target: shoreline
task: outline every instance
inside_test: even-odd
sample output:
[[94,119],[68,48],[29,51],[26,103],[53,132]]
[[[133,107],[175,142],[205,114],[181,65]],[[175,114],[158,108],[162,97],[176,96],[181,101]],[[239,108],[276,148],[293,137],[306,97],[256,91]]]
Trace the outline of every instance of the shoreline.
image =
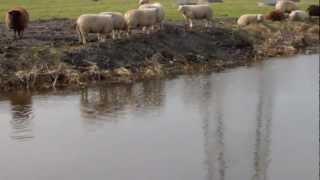
[[306,23],[298,22],[268,22],[261,24],[251,25],[240,29],[235,26],[235,19],[215,19],[214,26],[206,30],[199,26],[192,30],[185,31],[182,23],[172,22],[166,22],[164,30],[154,32],[148,36],[139,32],[134,32],[133,37],[116,40],[110,39],[103,43],[97,43],[94,34],[89,37],[90,42],[86,45],[79,45],[75,31],[71,27],[73,20],[65,19],[59,19],[31,22],[30,27],[27,31],[25,39],[12,42],[12,34],[5,29],[4,25],[0,23],[0,82],[1,92],[25,89],[35,90],[70,87],[78,88],[99,83],[131,83],[143,80],[170,76],[181,74],[201,72],[220,71],[231,68],[248,65],[273,57],[290,56],[298,54],[309,54],[320,53],[319,38],[319,18]]

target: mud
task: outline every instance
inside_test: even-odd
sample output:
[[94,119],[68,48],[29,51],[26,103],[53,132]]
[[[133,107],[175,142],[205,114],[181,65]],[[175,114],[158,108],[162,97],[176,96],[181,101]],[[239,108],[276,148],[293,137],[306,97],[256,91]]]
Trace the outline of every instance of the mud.
[[12,40],[12,33],[7,30],[4,25],[0,23],[0,81],[1,91],[25,88],[45,88],[88,85],[97,82],[131,82],[144,79],[163,77],[176,74],[203,71],[219,71],[229,67],[250,64],[268,57],[291,55],[303,52],[311,53],[319,52],[319,20],[315,20],[305,23],[280,22],[274,23],[266,23],[258,25],[252,25],[242,29],[236,28],[234,19],[217,19],[213,27],[206,29],[198,27],[192,30],[185,30],[183,24],[179,23],[166,22],[164,29],[147,35],[139,31],[134,32],[131,37],[115,40],[110,39],[102,43],[96,41],[96,35],[89,36],[90,43],[83,45],[79,44],[75,30],[71,28],[75,20],[63,19],[32,22],[25,34],[25,38],[21,40]]

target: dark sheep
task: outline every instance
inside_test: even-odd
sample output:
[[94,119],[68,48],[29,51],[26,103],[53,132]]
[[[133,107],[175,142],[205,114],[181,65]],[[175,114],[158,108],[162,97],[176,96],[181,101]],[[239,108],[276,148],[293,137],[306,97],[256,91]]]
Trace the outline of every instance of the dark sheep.
[[318,16],[319,18],[320,14],[320,6],[318,5],[310,5],[307,9],[308,12],[310,17],[313,16]]
[[27,27],[29,20],[29,15],[25,8],[20,7],[16,7],[11,9],[6,13],[5,22],[8,28],[13,30],[14,32],[14,38],[16,38],[17,34],[20,39],[23,37],[23,33],[24,31]]
[[267,13],[266,19],[268,20],[275,21],[281,21],[285,19],[286,18],[285,14],[281,11],[277,10],[273,10],[275,11],[271,11],[268,15]]

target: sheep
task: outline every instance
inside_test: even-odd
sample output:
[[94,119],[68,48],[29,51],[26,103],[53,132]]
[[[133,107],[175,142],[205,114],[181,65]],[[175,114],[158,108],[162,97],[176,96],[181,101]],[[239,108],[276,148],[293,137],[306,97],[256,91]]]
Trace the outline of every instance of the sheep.
[[271,11],[268,15],[267,13],[266,19],[273,21],[281,21],[285,19],[286,17],[284,13],[282,11],[274,10],[275,11]]
[[139,5],[146,4],[150,3],[150,0],[139,0]]
[[237,19],[237,24],[240,26],[244,26],[254,23],[262,22],[264,19],[263,15],[261,14],[247,14],[240,16],[238,20]]
[[187,24],[189,21],[189,26],[192,30],[193,24],[192,20],[204,20],[205,18],[206,22],[205,27],[208,27],[210,21],[211,22],[212,20],[213,12],[211,8],[207,5],[180,5],[178,9],[179,12],[182,13],[183,16]]
[[[152,30],[154,26],[157,22],[157,19],[158,9],[154,8],[149,8],[147,9],[133,9],[128,11],[125,15],[125,19],[127,23],[128,27],[128,30],[127,35],[129,36],[131,30],[137,28],[143,28],[143,30],[146,28],[150,28],[151,26]],[[147,32],[149,35],[149,30]]]
[[310,5],[307,9],[308,12],[310,17],[313,16],[318,16],[319,18],[320,14],[320,6],[318,5]]
[[295,2],[288,0],[281,0],[277,2],[275,7],[275,11],[276,10],[286,13],[289,13],[294,10],[297,10],[298,8]]
[[165,17],[165,12],[163,6],[159,3],[153,3],[149,4],[144,4],[139,6],[139,9],[153,8],[157,8],[158,10],[157,18],[157,22],[159,25],[159,26],[161,30],[163,25],[162,23]]
[[294,10],[296,11],[292,11],[289,15],[289,20],[294,21],[304,21],[308,19],[309,17],[308,13],[306,11],[298,10]]
[[14,32],[14,37],[15,39],[17,34],[20,39],[23,37],[24,30],[27,28],[29,20],[29,15],[26,9],[25,9],[21,7],[17,7],[10,9],[6,14],[5,18],[5,22],[8,29],[12,29]]
[[119,31],[126,31],[127,29],[127,24],[125,19],[122,13],[118,12],[103,12],[99,14],[102,15],[111,15],[113,26],[112,36],[114,40],[116,37],[117,34],[120,39],[121,37],[121,32]]
[[89,14],[84,14],[79,17],[76,22],[76,27],[79,37],[79,42],[81,42],[84,44],[86,44],[86,37],[88,33],[98,33],[98,40],[102,40],[103,35],[105,37],[112,32],[113,28],[112,19],[111,15],[109,16],[105,15]]

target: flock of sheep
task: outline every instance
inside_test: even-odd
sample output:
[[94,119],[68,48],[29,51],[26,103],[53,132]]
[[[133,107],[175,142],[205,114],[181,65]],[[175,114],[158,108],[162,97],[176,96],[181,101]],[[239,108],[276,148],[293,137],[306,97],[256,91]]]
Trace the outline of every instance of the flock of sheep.
[[[79,41],[86,45],[86,38],[88,33],[98,33],[98,40],[105,40],[108,35],[112,33],[112,38],[114,39],[118,37],[121,38],[121,31],[126,32],[127,36],[130,36],[131,30],[136,29],[141,29],[149,34],[154,28],[158,26],[159,30],[163,28],[163,21],[165,17],[165,11],[161,3],[150,3],[149,0],[139,0],[139,8],[127,11],[124,15],[119,12],[104,12],[97,14],[86,14],[82,15],[78,18],[76,23],[76,27],[79,37]],[[203,4],[204,5],[185,5],[179,6],[178,10],[189,24],[190,28],[194,27],[193,26],[193,20],[206,20],[205,26],[207,27],[212,20],[213,12],[211,8],[207,5]]]
[[[97,34],[99,41],[103,41],[112,33],[112,39],[121,38],[122,32],[126,32],[127,36],[130,36],[131,31],[134,29],[141,29],[148,34],[156,28],[163,29],[163,21],[165,17],[165,12],[163,6],[159,3],[150,3],[150,0],[139,0],[139,8],[127,11],[124,15],[119,12],[104,12],[97,14],[85,14],[80,16],[77,20],[75,26],[81,43],[86,44],[88,32]],[[285,13],[290,13],[288,16],[290,20],[306,20],[309,16],[320,16],[320,9],[319,5],[313,5],[308,8],[309,14],[306,12],[298,9],[296,4],[292,1],[288,0],[279,0],[275,7],[276,10],[271,12],[269,15],[265,16],[261,14],[247,14],[240,17],[237,22],[239,26],[244,26],[253,23],[261,22],[265,19],[276,20],[281,20],[285,18]],[[195,5],[183,5],[179,6],[178,10],[182,15],[192,30],[193,24],[193,20],[206,20],[205,26],[207,27],[212,22],[213,12],[209,5],[205,4],[197,4]],[[23,7],[17,7],[8,11],[6,15],[5,21],[8,28],[14,30],[14,38],[18,34],[19,39],[23,37],[23,32],[29,21],[29,14]]]
[[[279,21],[283,20],[287,18],[292,21],[304,21],[308,19],[309,17],[314,16],[320,16],[320,9],[319,5],[311,5],[307,10],[308,12],[301,10],[299,10],[297,5],[295,2],[288,0],[278,0],[275,6],[275,10],[266,15],[260,14],[249,14],[243,15],[238,19],[237,24],[240,26],[245,26],[252,23],[256,23],[264,21],[265,19],[275,21]],[[285,14],[285,13],[289,13],[290,14]]]

